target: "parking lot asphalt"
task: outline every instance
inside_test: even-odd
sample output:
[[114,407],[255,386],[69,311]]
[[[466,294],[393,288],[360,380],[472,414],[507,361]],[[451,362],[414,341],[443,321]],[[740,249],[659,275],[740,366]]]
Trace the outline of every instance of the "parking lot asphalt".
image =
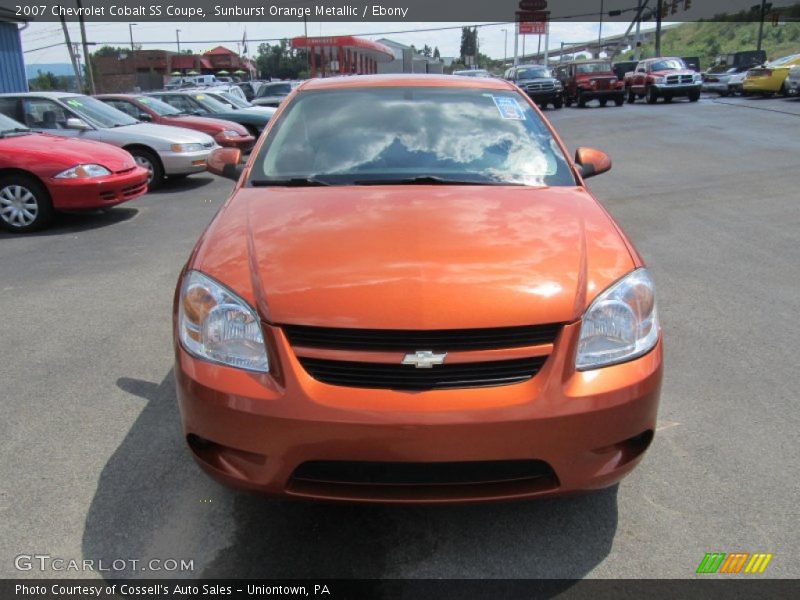
[[797,170],[800,153],[800,99],[704,99],[695,105],[681,100],[666,104],[545,111],[572,151],[581,144],[606,150],[615,162],[611,172],[590,181],[591,188],[633,240],[654,273],[665,338],[665,377],[656,439],[641,466],[618,486],[596,493],[560,499],[467,506],[345,506],[271,500],[231,491],[212,482],[196,467],[182,442],[172,374],[171,305],[176,278],[197,237],[226,197],[232,183],[206,174],[167,184],[162,190],[102,214],[62,217],[54,228],[32,236],[0,235],[0,375],[4,418],[0,422],[0,577],[79,577],[81,572],[16,571],[14,557],[36,553],[71,559],[193,559],[195,570],[181,574],[123,569],[112,576],[279,577],[627,577],[692,577],[705,552],[769,552],[775,555],[763,577],[800,577],[798,401],[797,316],[800,312],[800,211]]

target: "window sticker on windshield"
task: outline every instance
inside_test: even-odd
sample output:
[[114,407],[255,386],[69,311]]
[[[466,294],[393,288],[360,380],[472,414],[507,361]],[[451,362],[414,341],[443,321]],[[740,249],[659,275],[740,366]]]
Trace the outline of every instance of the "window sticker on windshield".
[[66,104],[73,107],[81,107],[82,103],[78,100],[72,99],[68,99],[70,100],[66,100]]
[[205,95],[198,95],[194,97],[198,100],[201,100],[205,99]]
[[506,96],[491,96],[500,114],[501,118],[509,120],[525,120],[525,114],[515,98]]

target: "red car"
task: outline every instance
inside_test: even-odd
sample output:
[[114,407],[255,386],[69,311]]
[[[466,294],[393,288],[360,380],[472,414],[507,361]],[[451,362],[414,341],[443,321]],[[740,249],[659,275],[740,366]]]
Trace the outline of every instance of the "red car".
[[255,144],[255,137],[251,135],[246,128],[239,124],[227,120],[196,116],[182,112],[174,107],[155,98],[141,95],[117,94],[97,95],[98,99],[138,120],[142,121],[191,129],[203,132],[211,136],[220,146],[237,148],[245,152],[250,150]]
[[39,229],[47,225],[56,211],[66,211],[105,208],[134,199],[147,192],[148,170],[138,166],[128,151],[100,142],[86,141],[32,132],[20,123],[0,114],[0,227],[13,232],[26,232]]

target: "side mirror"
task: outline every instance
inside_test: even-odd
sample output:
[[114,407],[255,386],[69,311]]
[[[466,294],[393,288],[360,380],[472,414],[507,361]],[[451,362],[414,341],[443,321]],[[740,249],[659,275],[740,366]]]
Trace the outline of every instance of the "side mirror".
[[591,148],[581,147],[576,150],[575,158],[575,162],[578,166],[581,176],[585,179],[605,172],[610,170],[612,165],[610,157],[602,151]]
[[77,130],[81,131],[90,130],[91,128],[86,122],[81,119],[75,117],[71,117],[66,120],[66,128],[68,129]]
[[139,120],[143,122],[151,122],[153,121],[153,117],[149,114],[142,111],[139,115]]
[[240,164],[241,158],[241,151],[237,148],[223,148],[214,149],[207,158],[207,169],[213,174],[233,180],[238,181],[244,166]]

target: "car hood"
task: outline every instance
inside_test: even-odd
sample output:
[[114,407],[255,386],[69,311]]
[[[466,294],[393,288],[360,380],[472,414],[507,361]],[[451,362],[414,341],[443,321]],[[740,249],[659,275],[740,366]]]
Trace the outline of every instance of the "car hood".
[[114,172],[129,170],[136,166],[131,155],[126,151],[104,143],[88,140],[80,140],[72,138],[36,133],[0,139],[0,151],[7,151],[11,155],[21,157],[41,167],[45,165],[57,172],[81,164],[99,164]]
[[132,143],[136,141],[148,141],[158,145],[177,143],[191,143],[214,144],[214,139],[204,133],[190,129],[172,126],[149,123],[139,123],[122,127],[102,129],[105,133],[112,133],[114,138],[128,140]]
[[247,130],[239,124],[228,120],[190,115],[181,115],[179,116],[171,115],[164,118],[169,121],[171,126],[183,127],[192,127],[200,129],[213,135],[219,132],[227,130],[231,130],[235,131],[241,135],[248,135]]
[[579,317],[594,296],[631,269],[635,264],[624,238],[602,208],[584,188],[534,188],[466,186],[367,186],[324,188],[242,188],[226,204],[200,241],[190,266],[220,280],[256,307],[268,322],[349,327],[415,329],[473,328],[573,321]]
[[250,113],[255,113],[261,116],[266,115],[270,117],[277,111],[277,108],[265,106],[258,106],[254,105],[240,110]]

